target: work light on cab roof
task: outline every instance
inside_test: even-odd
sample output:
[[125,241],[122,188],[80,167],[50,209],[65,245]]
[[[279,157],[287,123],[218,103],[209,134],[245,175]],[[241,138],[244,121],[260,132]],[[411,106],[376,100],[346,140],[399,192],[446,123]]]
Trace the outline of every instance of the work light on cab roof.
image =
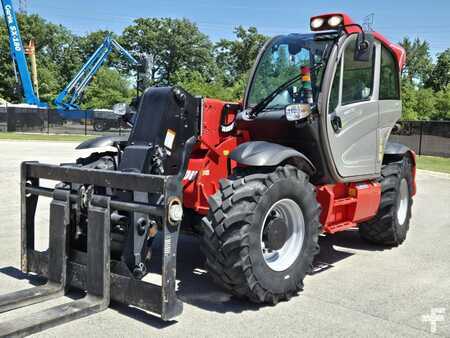
[[348,26],[356,25],[351,18],[345,14],[339,13],[331,13],[315,16],[310,19],[310,26],[312,31],[338,30],[340,28],[344,28]]
[[[329,13],[311,17],[310,22],[310,27],[313,32],[330,31],[338,31],[340,30],[348,34],[361,33],[363,38],[365,37],[363,29],[361,25],[354,21],[351,17],[344,13]],[[384,36],[377,32],[371,32],[371,35],[389,49],[395,56],[398,66],[398,70],[401,71],[405,65],[406,59],[406,54],[404,49],[400,46],[391,42]]]

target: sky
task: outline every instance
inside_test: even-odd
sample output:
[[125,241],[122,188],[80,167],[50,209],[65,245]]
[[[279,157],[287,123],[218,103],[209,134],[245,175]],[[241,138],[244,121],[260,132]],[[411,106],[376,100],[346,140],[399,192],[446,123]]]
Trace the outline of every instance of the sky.
[[26,0],[28,13],[37,13],[51,22],[62,24],[77,34],[82,35],[100,29],[110,30],[119,33],[137,17],[158,17],[187,18],[197,23],[201,31],[209,36],[213,42],[223,38],[233,38],[233,28],[239,25],[257,27],[259,31],[270,36],[288,33],[303,33],[309,31],[309,17],[329,12],[345,12],[361,24],[365,17],[373,13],[374,17],[373,28],[394,42],[400,41],[404,36],[429,40],[432,56],[450,47],[450,0],[374,0],[370,1],[362,0],[355,1],[293,0],[276,1],[272,0],[228,0],[224,1],[192,0],[130,0],[126,1],[110,0],[78,0],[74,1],[48,0]]

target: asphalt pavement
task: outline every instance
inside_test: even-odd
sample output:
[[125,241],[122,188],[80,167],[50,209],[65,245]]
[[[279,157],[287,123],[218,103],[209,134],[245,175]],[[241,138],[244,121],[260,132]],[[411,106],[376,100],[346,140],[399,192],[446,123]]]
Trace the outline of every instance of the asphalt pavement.
[[[203,267],[203,259],[196,237],[182,236],[178,253],[178,296],[184,303],[184,313],[174,322],[167,323],[150,314],[136,308],[114,304],[106,311],[39,333],[36,337],[94,337],[195,336],[228,336],[251,337],[260,336],[347,337],[351,336],[374,337],[415,337],[450,336],[450,176],[419,171],[417,176],[418,194],[414,199],[413,216],[407,240],[401,247],[389,249],[367,244],[360,239],[357,231],[349,231],[320,239],[321,252],[316,261],[316,265],[325,267],[305,279],[305,290],[298,296],[274,306],[260,306],[237,300],[213,284]],[[49,163],[68,162],[83,154],[75,151],[72,143],[22,142],[0,141],[0,294],[31,287],[36,280],[21,273],[19,269],[20,255],[20,233],[19,166],[21,161],[32,160]],[[45,249],[48,243],[48,199],[42,199],[36,218],[38,226],[37,239],[38,248]],[[71,301],[71,296],[0,315],[0,321],[12,319],[21,320],[24,315],[58,304]],[[433,334],[430,321],[436,320],[436,330]]]

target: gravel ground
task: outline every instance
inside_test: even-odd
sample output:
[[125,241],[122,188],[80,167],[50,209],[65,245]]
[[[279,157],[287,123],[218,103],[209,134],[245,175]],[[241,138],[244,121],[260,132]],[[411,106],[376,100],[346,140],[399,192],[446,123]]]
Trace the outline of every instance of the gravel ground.
[[[362,242],[356,231],[348,231],[334,236],[321,239],[321,253],[316,261],[329,264],[328,268],[305,279],[305,291],[290,301],[281,303],[274,307],[262,307],[235,300],[218,288],[214,286],[203,269],[203,261],[196,238],[182,237],[178,257],[178,295],[185,303],[183,315],[176,322],[166,323],[153,316],[138,309],[116,305],[101,313],[42,332],[35,337],[112,337],[161,335],[166,336],[308,336],[312,337],[329,336],[423,337],[438,335],[450,337],[450,210],[450,176],[418,171],[418,193],[415,199],[411,229],[404,245],[394,249],[385,249]],[[75,143],[18,142],[0,141],[0,193],[0,294],[30,287],[30,281],[19,270],[19,163],[24,160],[37,160],[41,162],[54,163],[71,161],[80,154],[73,150]],[[37,216],[37,222],[40,226],[37,235],[38,247],[45,248],[48,231],[48,201],[44,199]],[[14,312],[2,314],[0,321],[15,318],[22,320],[25,314],[35,312],[53,305],[71,301],[68,297],[18,310]],[[437,323],[437,332],[433,335],[430,331],[430,323],[422,321],[422,316],[430,314],[433,308],[446,308],[443,321]]]

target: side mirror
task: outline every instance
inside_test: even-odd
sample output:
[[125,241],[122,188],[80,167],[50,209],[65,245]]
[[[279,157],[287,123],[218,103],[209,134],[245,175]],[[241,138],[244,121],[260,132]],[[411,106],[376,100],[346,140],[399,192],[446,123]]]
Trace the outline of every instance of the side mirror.
[[124,103],[118,103],[113,106],[113,113],[120,116],[123,116],[128,112],[129,108],[128,104]]
[[373,36],[364,32],[360,32],[357,37],[356,42],[354,59],[355,61],[368,62],[370,59],[373,47]]

